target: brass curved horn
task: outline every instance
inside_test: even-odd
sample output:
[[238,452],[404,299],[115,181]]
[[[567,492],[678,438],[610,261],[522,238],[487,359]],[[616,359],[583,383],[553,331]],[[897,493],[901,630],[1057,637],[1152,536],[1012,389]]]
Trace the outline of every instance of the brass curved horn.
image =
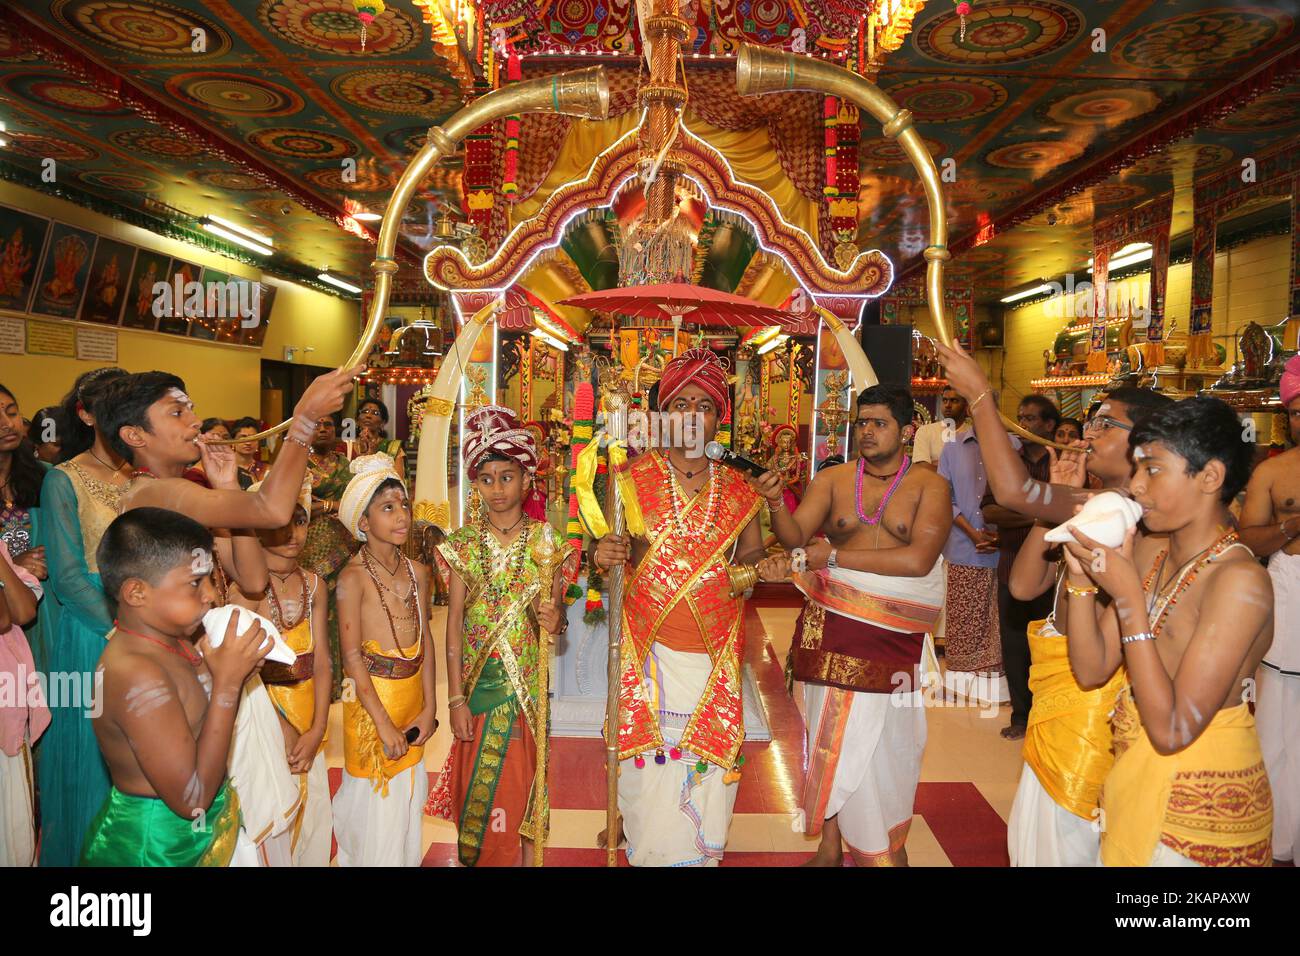
[[[556,113],[590,119],[604,119],[608,117],[609,99],[608,81],[602,66],[584,69],[513,83],[485,94],[452,115],[443,126],[430,127],[425,144],[403,172],[387,205],[380,227],[375,258],[371,265],[375,278],[374,294],[369,315],[356,348],[342,367],[349,368],[358,365],[368,355],[380,329],[390,296],[392,277],[399,267],[393,256],[403,215],[414,193],[440,159],[455,151],[457,143],[473,130],[502,117],[533,112]],[[288,428],[292,419],[247,438],[214,441],[209,444],[229,445],[268,438]]]
[[[751,44],[742,44],[737,57],[737,90],[742,95],[761,95],[774,92],[798,90],[831,94],[853,103],[882,123],[884,136],[897,140],[919,175],[928,203],[930,242],[923,252],[927,263],[926,286],[929,312],[944,346],[953,347],[952,333],[943,309],[943,286],[944,262],[949,259],[947,221],[938,171],[920,136],[913,127],[911,112],[901,108],[872,82],[844,68],[819,59],[798,56]],[[1028,441],[1062,450],[1073,450],[1035,435],[1003,415],[1003,421],[1011,431]],[[855,339],[853,348],[862,349]]]

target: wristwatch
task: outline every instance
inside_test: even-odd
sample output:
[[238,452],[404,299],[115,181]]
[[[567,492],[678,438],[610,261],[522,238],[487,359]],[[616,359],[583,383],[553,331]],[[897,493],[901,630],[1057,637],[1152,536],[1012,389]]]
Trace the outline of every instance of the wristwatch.
[[827,568],[832,569],[838,567],[837,560],[837,549],[833,548],[832,549],[827,559]]

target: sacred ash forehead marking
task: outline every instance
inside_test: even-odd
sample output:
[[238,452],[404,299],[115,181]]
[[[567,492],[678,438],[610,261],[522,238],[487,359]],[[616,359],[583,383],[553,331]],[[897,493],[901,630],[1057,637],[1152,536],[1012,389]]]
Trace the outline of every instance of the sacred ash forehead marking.
[[1136,462],[1146,458],[1150,457],[1150,453],[1147,449],[1145,445],[1139,445],[1133,449],[1133,457]]
[[167,393],[168,397],[179,401],[192,407],[194,403],[190,397],[182,390],[173,386]]

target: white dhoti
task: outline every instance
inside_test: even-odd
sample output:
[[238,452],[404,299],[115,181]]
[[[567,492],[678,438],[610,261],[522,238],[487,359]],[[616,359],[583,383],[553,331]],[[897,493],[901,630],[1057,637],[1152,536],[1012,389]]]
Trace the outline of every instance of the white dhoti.
[[1257,672],[1255,717],[1260,744],[1273,795],[1274,818],[1272,852],[1275,859],[1291,861],[1300,845],[1300,556],[1274,552],[1268,566],[1274,593],[1274,641]]
[[295,775],[299,783],[302,795],[297,816],[291,826],[265,840],[261,846],[265,864],[269,866],[328,867],[332,848],[333,818],[325,757],[322,750],[317,756],[308,772]]
[[371,780],[355,776],[345,771],[333,804],[334,833],[338,843],[338,866],[364,867],[379,866],[419,867],[423,860],[422,833],[423,811],[428,795],[428,774],[422,761],[389,778],[387,795],[375,788]]
[[36,865],[36,844],[33,803],[33,777],[30,746],[25,742],[20,745],[16,754],[11,756],[0,750],[0,867],[27,867]]
[[893,865],[899,863],[910,825],[927,734],[923,688],[940,680],[930,635],[944,602],[944,565],[940,559],[924,577],[892,577],[840,568],[795,576],[795,583],[808,599],[795,636],[795,677],[805,683],[805,713],[810,735],[802,804],[807,834],[817,834],[827,818],[836,817],[841,836],[859,865]]
[[1046,790],[1031,767],[1025,764],[1008,821],[1008,850],[1011,866],[1043,867],[1092,866],[1097,861],[1100,845],[1100,831],[1098,825],[1067,810],[1057,803]]
[[[805,713],[808,717],[810,763],[805,795],[811,787],[824,791],[824,806],[810,808],[806,799],[806,825],[809,833],[816,833],[825,819],[836,817],[842,837],[858,865],[891,865],[893,855],[903,849],[910,826],[927,733],[924,703],[921,690],[903,694],[859,693],[819,685],[805,684]],[[838,739],[834,756],[823,764],[820,741],[825,733]],[[819,774],[832,775],[828,786],[818,780]],[[842,732],[833,726],[842,722]]]
[[289,769],[283,733],[275,707],[259,677],[253,676],[244,685],[231,744],[229,763],[229,778],[239,796],[243,830],[254,845],[265,848],[262,863],[269,866],[286,866],[292,864],[288,855],[277,852],[278,846],[266,844],[270,838],[288,832],[296,819],[302,795],[299,782]]
[[[702,774],[696,768],[698,756],[685,751],[678,760],[667,759],[660,765],[647,753],[643,767],[636,768],[634,758],[621,761],[617,794],[629,861],[634,866],[717,866],[722,859],[739,783],[723,783],[727,771],[710,763]],[[708,654],[675,651],[654,643],[644,669],[647,690],[664,738],[665,755],[675,745],[704,692],[712,666]]]

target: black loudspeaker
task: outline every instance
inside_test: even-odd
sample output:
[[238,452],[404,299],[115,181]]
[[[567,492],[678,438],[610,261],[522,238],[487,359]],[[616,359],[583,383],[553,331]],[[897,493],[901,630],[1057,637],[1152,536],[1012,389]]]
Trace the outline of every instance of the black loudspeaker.
[[912,357],[913,329],[911,325],[865,325],[861,326],[861,340],[862,346],[881,383],[909,387],[912,375]]

